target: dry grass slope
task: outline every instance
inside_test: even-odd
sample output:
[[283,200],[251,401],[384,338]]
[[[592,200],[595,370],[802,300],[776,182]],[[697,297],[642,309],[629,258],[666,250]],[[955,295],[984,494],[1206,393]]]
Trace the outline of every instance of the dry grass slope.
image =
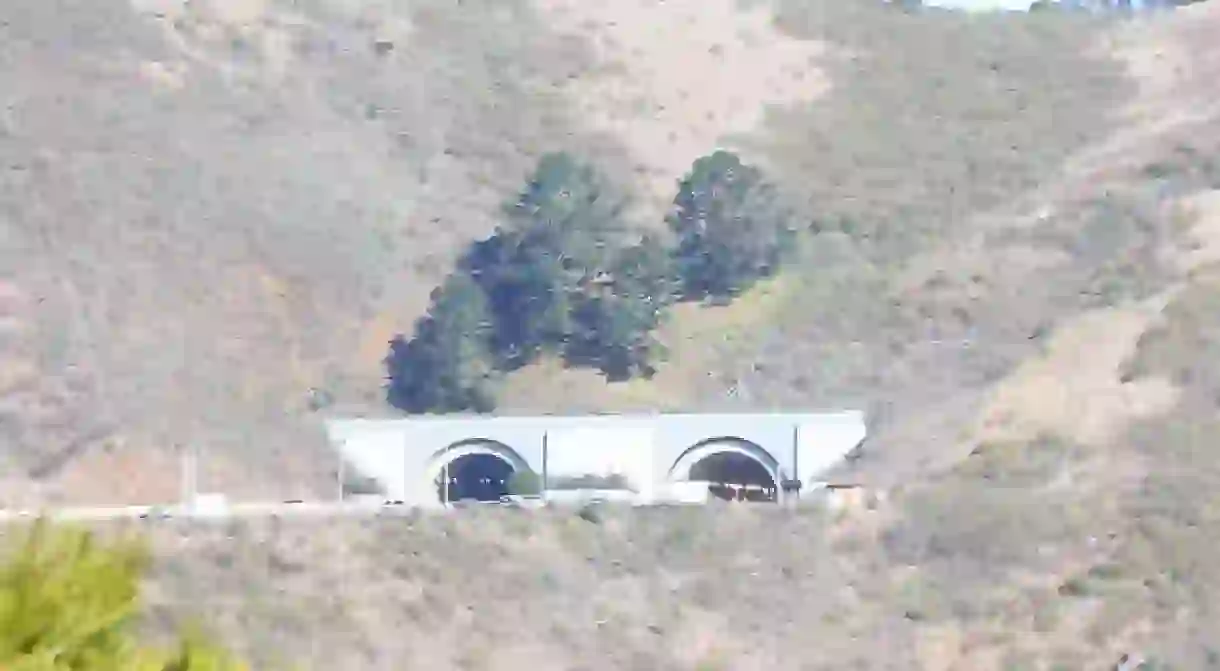
[[[1216,192],[1220,192],[1220,118],[1209,94],[1220,69],[1210,38],[1220,27],[1220,8],[1208,4],[1130,25],[1077,17],[914,15],[861,3],[784,0],[777,9],[781,30],[811,43],[829,87],[817,99],[785,94],[755,129],[725,123],[726,136],[806,199],[811,233],[794,270],[727,308],[685,308],[662,334],[675,354],[654,381],[614,385],[546,363],[513,379],[505,405],[514,410],[622,407],[718,408],[864,404],[877,416],[876,439],[851,476],[888,489],[884,502],[832,512],[738,509],[611,511],[595,523],[568,512],[477,511],[457,516],[315,524],[273,520],[213,526],[175,523],[150,529],[160,550],[151,626],[201,611],[256,660],[293,650],[312,668],[749,668],[1106,669],[1123,653],[1145,656],[1165,668],[1208,668],[1216,662],[1213,480],[1218,296]],[[205,436],[238,463],[266,464],[303,423],[292,390],[319,383],[356,398],[375,376],[367,324],[391,331],[411,316],[456,245],[491,226],[486,214],[539,147],[573,143],[596,152],[622,180],[653,160],[627,135],[656,132],[644,119],[584,129],[571,99],[595,100],[605,90],[579,80],[584,67],[604,78],[615,47],[595,48],[571,37],[581,22],[551,20],[569,4],[392,7],[357,15],[337,4],[269,6],[255,16],[303,44],[268,67],[229,33],[208,39],[198,16],[170,21],[192,52],[117,7],[51,15],[57,2],[20,9],[25,24],[97,36],[74,52],[4,34],[0,90],[13,92],[0,143],[17,168],[5,173],[4,260],[16,270],[4,286],[6,420],[20,463],[44,463],[33,437],[109,436],[137,446]],[[515,103],[498,140],[448,127],[420,140],[425,121],[489,119]],[[393,54],[418,68],[383,68],[367,41],[394,33]],[[58,93],[89,75],[102,82],[67,110]],[[479,90],[445,75],[497,82],[507,67],[522,88]],[[715,128],[694,123],[679,144],[717,141]],[[724,102],[716,88],[665,124]],[[155,140],[162,149],[132,158],[131,148]],[[466,46],[436,55],[442,35]],[[592,27],[603,38],[625,28]]]
[[[2,422],[11,468],[41,476],[47,498],[107,499],[108,488],[70,488],[56,481],[78,454],[109,450],[156,471],[157,454],[187,443],[202,444],[212,453],[210,480],[245,495],[270,496],[268,480],[241,476],[283,470],[286,496],[318,482],[314,455],[321,436],[309,409],[310,388],[326,390],[343,402],[381,405],[382,359],[390,334],[408,329],[460,245],[493,229],[493,211],[543,150],[597,148],[613,167],[615,142],[578,129],[558,88],[590,63],[584,43],[552,33],[526,3],[381,3],[362,7],[327,0],[287,3],[150,3],[134,8],[119,0],[91,3],[62,1],[7,7],[0,29],[3,126],[3,274],[6,298]],[[160,492],[124,485],[126,495],[148,500]]]

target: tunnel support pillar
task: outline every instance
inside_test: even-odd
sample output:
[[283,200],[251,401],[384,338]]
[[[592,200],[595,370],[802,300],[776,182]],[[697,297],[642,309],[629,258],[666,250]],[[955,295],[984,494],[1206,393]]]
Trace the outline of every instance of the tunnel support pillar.
[[542,452],[540,480],[540,489],[539,494],[545,505],[549,500],[548,492],[549,490],[549,474],[548,470],[549,450],[549,431],[544,431],[542,435],[542,441],[541,450]]

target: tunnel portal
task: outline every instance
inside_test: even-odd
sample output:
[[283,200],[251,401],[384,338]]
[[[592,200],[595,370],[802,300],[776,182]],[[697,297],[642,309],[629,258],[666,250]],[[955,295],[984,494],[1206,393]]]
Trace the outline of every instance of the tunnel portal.
[[737,452],[725,452],[712,454],[694,463],[689,470],[689,480],[709,482],[709,491],[718,498],[731,501],[768,502],[776,502],[778,486],[768,469],[754,457]]
[[481,453],[463,455],[455,459],[442,468],[435,482],[438,500],[444,503],[471,500],[483,502],[498,501],[509,492],[509,481],[516,469],[506,460],[493,454]]

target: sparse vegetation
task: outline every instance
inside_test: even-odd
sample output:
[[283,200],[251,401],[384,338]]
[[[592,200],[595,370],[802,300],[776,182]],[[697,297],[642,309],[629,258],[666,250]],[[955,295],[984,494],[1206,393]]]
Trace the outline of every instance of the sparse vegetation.
[[382,495],[386,494],[384,486],[375,479],[361,473],[349,464],[344,467],[341,485],[344,495]]
[[[183,441],[204,445],[219,474],[214,490],[266,500],[320,462],[313,413],[384,405],[378,386],[388,364],[391,402],[412,412],[487,411],[497,404],[501,379],[562,363],[603,373],[587,385],[521,384],[512,405],[532,411],[611,406],[618,389],[666,409],[861,407],[875,420],[869,448],[848,475],[888,492],[886,501],[836,511],[735,507],[461,512],[361,520],[166,521],[153,528],[148,630],[201,611],[232,649],[257,662],[284,653],[312,668],[737,668],[883,668],[1095,668],[1130,654],[1160,668],[1216,668],[1217,519],[1214,499],[1217,372],[1214,212],[1184,202],[1220,185],[1213,10],[1202,7],[1110,32],[1115,19],[1086,13],[966,14],[867,0],[777,0],[777,26],[819,55],[779,68],[765,57],[772,21],[729,27],[694,48],[728,66],[757,56],[762,91],[826,79],[805,105],[772,106],[753,131],[672,145],[661,103],[691,100],[681,124],[732,110],[700,105],[701,73],[598,61],[615,45],[551,29],[565,12],[597,30],[585,3],[494,1],[195,3],[174,17],[134,16],[126,3],[29,2],[0,23],[0,202],[0,441],[6,489],[81,501],[167,489],[159,448]],[[1073,324],[1161,297],[1169,302],[1122,369],[1077,376],[1119,339],[1105,327],[1055,359],[1052,349]],[[724,143],[683,175],[671,215],[634,222],[633,198],[659,178],[633,151],[650,142],[657,153]],[[1015,437],[986,440],[992,400],[1031,367],[1038,372],[996,422]],[[103,649],[153,650],[161,669],[173,650],[144,646],[131,620],[123,636],[97,638]],[[676,38],[629,47],[688,65]],[[619,75],[681,90],[616,96]],[[622,0],[622,26],[654,19],[643,3]],[[125,603],[128,588],[106,578],[106,598]],[[1140,393],[1155,381],[1168,391],[1153,404]],[[510,489],[529,494],[538,485],[523,473]],[[313,493],[334,492],[328,472]]]
[[606,476],[591,474],[576,476],[555,477],[549,485],[551,489],[562,490],[597,489],[618,490],[633,490],[629,479],[625,476],[617,473]]

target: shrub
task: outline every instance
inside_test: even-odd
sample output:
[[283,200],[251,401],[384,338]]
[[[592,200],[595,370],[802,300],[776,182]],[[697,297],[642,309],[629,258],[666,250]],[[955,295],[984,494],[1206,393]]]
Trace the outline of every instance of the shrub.
[[541,477],[535,472],[531,470],[521,470],[513,473],[508,482],[508,490],[510,494],[520,496],[536,496],[541,494],[543,489],[543,485]]
[[475,244],[460,263],[460,271],[470,275],[484,289],[495,324],[492,345],[500,367],[509,371],[531,362],[542,352],[558,353],[576,328],[573,316],[586,290],[607,268],[622,232],[620,218],[624,202],[595,170],[565,154],[551,154],[543,157],[518,199],[503,208],[507,224],[489,239]]
[[577,517],[589,523],[596,525],[600,525],[604,520],[604,514],[601,505],[594,503],[588,503],[581,506],[577,513]]
[[749,288],[759,279],[772,275],[778,270],[783,254],[792,244],[794,233],[790,214],[784,207],[776,189],[766,182],[758,169],[742,163],[736,155],[725,151],[718,151],[695,161],[689,173],[681,182],[668,223],[677,240],[674,258],[685,298],[697,300],[709,297],[723,298],[732,297]]
[[520,368],[545,353],[563,356],[570,364],[596,366],[615,380],[653,372],[649,362],[659,349],[650,334],[674,294],[666,249],[650,238],[625,247],[621,215],[624,200],[591,168],[563,153],[544,156],[519,197],[504,209],[506,223],[489,238],[474,243],[460,259],[456,270],[434,294],[430,313],[417,322],[412,339],[395,338],[386,362],[390,381],[387,400],[394,406],[409,412],[491,411],[494,407],[494,381],[499,374]]
[[580,490],[585,489],[608,490],[621,490],[634,491],[631,482],[625,475],[618,473],[613,473],[608,475],[586,474],[575,476],[565,476],[557,478],[551,487],[556,490]]
[[577,306],[574,315],[576,330],[568,340],[564,353],[565,359],[570,365],[596,366],[612,381],[624,380],[639,375],[649,377],[656,371],[652,364],[662,349],[652,334],[660,323],[664,311],[672,303],[676,290],[667,250],[652,238],[645,237],[641,242],[620,251],[606,275],[603,284],[589,288]]
[[408,342],[399,337],[392,342],[387,364],[390,380],[388,398],[391,405],[412,412],[452,412],[463,411],[488,412],[494,409],[494,368],[490,342],[494,328],[483,291],[469,276],[458,273],[450,276],[446,283],[433,292],[431,310],[416,323],[415,336]]
[[774,187],[763,180],[760,172],[726,151],[718,151],[695,162],[675,199],[675,212],[668,220],[678,242],[672,250],[650,236],[628,245],[623,216],[625,199],[591,167],[563,153],[544,155],[519,196],[504,208],[505,223],[490,237],[472,244],[444,285],[434,292],[430,313],[417,322],[413,339],[395,338],[388,359],[390,404],[409,412],[491,411],[494,407],[493,379],[548,354],[562,356],[568,365],[597,367],[612,381],[651,376],[662,348],[653,335],[666,309],[677,299],[730,298],[777,271],[794,235],[791,216]]
[[140,644],[134,637],[133,626],[139,614],[139,585],[149,559],[143,545],[130,539],[103,545],[87,531],[53,527],[39,521],[0,569],[0,668],[16,671],[221,671],[247,668],[194,630],[181,638],[176,648],[167,651]]
[[377,480],[362,473],[348,462],[343,465],[342,482],[342,490],[345,495],[386,495],[386,490],[383,484]]

